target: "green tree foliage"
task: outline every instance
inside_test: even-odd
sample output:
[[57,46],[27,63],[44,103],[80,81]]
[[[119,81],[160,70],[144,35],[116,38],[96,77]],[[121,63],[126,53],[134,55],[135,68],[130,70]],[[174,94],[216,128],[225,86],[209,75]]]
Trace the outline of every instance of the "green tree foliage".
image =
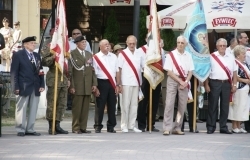
[[176,37],[172,29],[164,29],[162,30],[161,31],[161,38],[163,39],[164,43],[164,50],[169,51],[173,50],[176,45]]
[[148,14],[147,10],[143,8],[141,8],[140,11],[140,16],[139,27],[140,25],[139,34],[139,44],[138,48],[139,47],[145,44],[146,43],[145,40],[146,35],[148,32],[148,30],[146,26],[146,17]]
[[108,41],[113,43],[116,44],[119,42],[119,37],[120,25],[117,20],[116,18],[116,14],[114,10],[112,9],[109,14],[108,19],[107,17],[107,22],[104,34],[104,38],[108,40]]

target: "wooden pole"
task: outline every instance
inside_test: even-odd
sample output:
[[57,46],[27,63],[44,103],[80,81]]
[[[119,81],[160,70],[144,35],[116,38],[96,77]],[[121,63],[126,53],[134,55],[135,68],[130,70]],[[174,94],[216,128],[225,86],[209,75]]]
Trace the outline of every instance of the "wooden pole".
[[151,133],[152,129],[152,89],[150,85],[150,89],[149,102],[149,125],[148,123],[149,127],[148,125],[149,129],[149,133]]
[[55,78],[54,93],[54,99],[53,110],[53,114],[52,129],[52,134],[55,135],[55,128],[56,114],[56,109],[57,105],[56,107],[57,101],[57,89],[58,83],[57,85],[58,81],[58,68],[59,67],[55,66],[56,67],[55,74]]
[[196,116],[197,110],[196,112],[197,106],[197,80],[194,76],[194,93],[193,91],[194,95],[193,112],[193,132],[197,131],[196,130]]

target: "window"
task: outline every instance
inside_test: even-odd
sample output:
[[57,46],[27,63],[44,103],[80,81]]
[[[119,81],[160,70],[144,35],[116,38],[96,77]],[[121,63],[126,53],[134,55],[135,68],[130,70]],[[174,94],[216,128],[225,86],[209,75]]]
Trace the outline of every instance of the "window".
[[12,0],[0,0],[0,10],[12,10]]

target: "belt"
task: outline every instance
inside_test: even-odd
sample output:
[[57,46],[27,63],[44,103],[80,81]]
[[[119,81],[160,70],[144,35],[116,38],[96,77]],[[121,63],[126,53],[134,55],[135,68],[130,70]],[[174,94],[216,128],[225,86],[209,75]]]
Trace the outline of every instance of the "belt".
[[108,81],[110,79],[98,79],[96,80],[104,81]]
[[229,82],[229,80],[227,79],[223,80],[217,79],[210,79],[211,81],[215,81],[223,83]]

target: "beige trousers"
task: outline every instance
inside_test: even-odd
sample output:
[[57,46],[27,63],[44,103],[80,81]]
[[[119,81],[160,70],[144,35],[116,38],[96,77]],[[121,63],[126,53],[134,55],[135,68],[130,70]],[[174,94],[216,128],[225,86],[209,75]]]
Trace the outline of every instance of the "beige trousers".
[[137,86],[122,86],[122,99],[121,104],[122,102],[121,109],[121,129],[133,129],[135,126],[136,118],[137,116],[138,100],[139,87]]
[[[167,80],[166,100],[165,105],[164,117],[163,126],[163,131],[173,131],[171,130],[177,131],[181,131],[181,129],[183,121],[184,113],[186,108],[188,97],[188,90],[187,88],[183,89],[179,89],[180,84],[174,80],[169,76]],[[178,90],[178,109],[176,117],[174,127],[173,124],[174,106],[174,105],[177,92]]]

